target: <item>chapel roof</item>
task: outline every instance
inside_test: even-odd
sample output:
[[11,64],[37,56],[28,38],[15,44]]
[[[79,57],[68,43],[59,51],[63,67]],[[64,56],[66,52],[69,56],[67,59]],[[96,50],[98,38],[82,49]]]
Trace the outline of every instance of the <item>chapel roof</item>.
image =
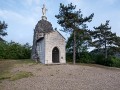
[[36,31],[40,33],[48,33],[53,31],[53,29],[52,24],[48,21],[43,19],[39,21],[38,20],[37,26],[36,24],[35,31]]

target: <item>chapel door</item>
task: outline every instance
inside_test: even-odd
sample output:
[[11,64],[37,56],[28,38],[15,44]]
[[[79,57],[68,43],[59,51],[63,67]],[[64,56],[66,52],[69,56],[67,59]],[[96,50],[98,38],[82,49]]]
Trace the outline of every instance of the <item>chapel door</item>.
[[52,62],[55,63],[59,63],[59,49],[56,47],[54,47],[52,51]]

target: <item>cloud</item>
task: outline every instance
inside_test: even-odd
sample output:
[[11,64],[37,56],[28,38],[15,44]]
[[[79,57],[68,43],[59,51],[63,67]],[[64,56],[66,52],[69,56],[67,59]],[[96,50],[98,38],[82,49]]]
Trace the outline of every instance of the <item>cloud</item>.
[[35,19],[27,15],[26,16],[18,13],[16,12],[5,10],[1,10],[0,8],[0,17],[6,20],[12,21],[12,22],[16,23],[20,23],[25,25],[29,25],[27,24],[31,25],[35,24],[36,21],[34,20]]
[[8,30],[7,28],[8,36],[4,38],[8,41],[12,41],[11,40],[18,42],[23,43],[30,42],[28,43],[32,44],[33,33],[33,30],[35,26],[35,25],[37,22],[35,18],[31,16],[23,15],[16,12],[5,10],[1,10],[0,8],[0,18],[2,18],[8,25]]
[[[1,20],[5,20],[6,23],[8,23],[8,27],[7,32],[8,30],[8,35],[5,39],[9,41],[11,40],[23,43],[30,42],[28,43],[32,44],[33,36],[33,30],[38,20],[40,20],[42,15],[41,10],[43,3],[45,3],[48,10],[47,15],[48,21],[52,23],[54,29],[56,27],[59,29],[61,29],[60,25],[57,24],[57,20],[54,16],[58,14],[59,10],[59,3],[63,3],[66,5],[72,2],[74,4],[72,5],[77,5],[77,9],[81,9],[83,16],[88,16],[92,13],[95,13],[95,15],[92,22],[88,24],[90,29],[91,27],[93,30],[93,26],[98,26],[102,23],[105,23],[106,20],[110,20],[110,26],[112,26],[112,30],[113,32],[117,32],[118,35],[120,35],[119,31],[120,25],[119,21],[120,19],[120,14],[119,10],[120,8],[118,4],[117,4],[119,0],[48,0],[50,1],[46,0],[6,0],[8,1],[1,0],[0,3],[1,8],[0,11],[0,18]],[[65,34],[64,36],[66,36]]]

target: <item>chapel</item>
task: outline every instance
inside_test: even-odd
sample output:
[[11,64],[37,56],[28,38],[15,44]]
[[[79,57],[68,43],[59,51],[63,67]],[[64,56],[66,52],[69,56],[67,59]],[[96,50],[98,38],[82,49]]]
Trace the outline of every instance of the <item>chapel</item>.
[[53,29],[52,25],[48,20],[47,22],[46,12],[47,10],[44,4],[42,10],[42,15],[41,20],[39,20],[36,26],[35,26],[33,38],[33,42],[32,51],[31,57],[34,61],[35,60],[37,56],[37,58],[41,63],[46,64],[54,64],[58,63],[61,64],[66,63],[66,53],[65,48],[66,44],[65,39],[56,29]]

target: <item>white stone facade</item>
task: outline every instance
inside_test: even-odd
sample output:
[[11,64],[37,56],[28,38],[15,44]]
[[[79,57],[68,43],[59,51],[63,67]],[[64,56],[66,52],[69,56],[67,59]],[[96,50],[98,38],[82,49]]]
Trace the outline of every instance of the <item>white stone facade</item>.
[[43,39],[37,42],[37,51],[39,59],[41,63],[45,63],[45,40]]
[[59,55],[59,62],[56,62],[62,64],[62,63],[66,63],[66,58],[65,45],[66,47],[65,39],[59,32],[55,30],[56,31],[49,32],[51,33],[46,33],[44,36],[44,38],[38,41],[37,44],[37,52],[41,63],[46,64],[54,64],[53,60],[53,56],[52,53],[53,55],[53,50],[55,47],[58,48],[59,53],[58,57]]
[[65,48],[66,44],[65,39],[57,30],[53,30],[52,24],[48,21],[47,20],[46,14],[47,8],[46,10],[45,5],[43,5],[42,12],[43,15],[41,20],[39,21],[38,22],[35,27],[34,32],[33,39],[33,43],[31,55],[31,59],[38,61],[38,59],[41,63],[46,64],[51,64],[60,63],[58,64],[66,63],[66,55]]

